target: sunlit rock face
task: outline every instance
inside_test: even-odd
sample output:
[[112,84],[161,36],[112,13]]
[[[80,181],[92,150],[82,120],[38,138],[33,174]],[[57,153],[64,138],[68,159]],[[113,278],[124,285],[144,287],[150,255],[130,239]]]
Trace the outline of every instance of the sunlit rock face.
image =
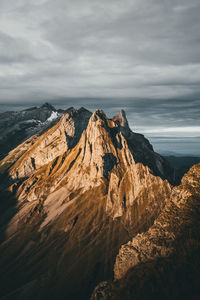
[[[80,189],[84,192],[105,182],[108,188],[105,212],[114,219],[119,217],[123,217],[123,221],[129,226],[137,227],[139,223],[141,224],[154,217],[160,210],[165,203],[171,189],[169,182],[162,179],[168,179],[172,182],[173,170],[162,157],[155,153],[152,147],[146,139],[141,135],[133,133],[130,129],[124,112],[122,111],[110,121],[102,111],[96,110],[93,114],[83,109],[77,110],[72,109],[64,115],[58,123],[34,141],[33,145],[26,150],[13,165],[8,172],[11,178],[19,180],[23,178],[27,179],[20,185],[17,191],[17,195],[18,199],[31,201],[47,196],[55,191],[65,187],[66,198],[73,191]],[[158,161],[160,167],[157,168]]]
[[[24,254],[15,257],[16,271],[20,266],[26,276],[20,275],[16,282],[13,278],[12,289],[25,285],[26,280],[34,279],[38,288],[37,299],[44,299],[43,295],[59,294],[60,299],[64,299],[64,295],[70,299],[80,299],[80,294],[88,298],[97,283],[105,279],[112,277],[115,259],[121,245],[131,240],[132,236],[149,228],[170,198],[174,176],[173,168],[169,165],[165,159],[153,151],[153,147],[144,136],[131,131],[124,111],[109,120],[102,110],[97,110],[92,113],[83,108],[76,110],[70,107],[60,118],[56,123],[39,135],[35,134],[11,151],[0,163],[0,171],[7,180],[2,179],[2,192],[5,199],[1,216],[3,243],[1,248],[4,254],[3,265],[6,269],[6,260],[17,251]],[[45,281],[44,287],[38,287],[38,277]],[[9,276],[14,277],[11,266],[7,272],[7,281]],[[46,252],[44,260],[37,259],[40,255],[44,256]],[[53,257],[53,264],[49,267],[49,263]],[[31,266],[26,269],[27,263]],[[17,245],[14,250],[13,244]],[[55,284],[51,285],[53,279]]]

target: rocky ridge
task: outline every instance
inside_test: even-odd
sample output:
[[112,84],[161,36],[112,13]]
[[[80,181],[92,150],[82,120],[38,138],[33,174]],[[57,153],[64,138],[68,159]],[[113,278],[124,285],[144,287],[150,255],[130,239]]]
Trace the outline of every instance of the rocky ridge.
[[[83,109],[76,111],[72,109],[65,114],[57,124],[35,140],[33,144],[20,156],[8,170],[9,177],[16,183],[11,185],[9,189],[11,192],[14,190],[19,201],[45,199],[44,209],[50,198],[57,202],[61,192],[66,200],[73,191],[80,189],[82,193],[92,188],[101,185],[106,179],[108,188],[106,206],[106,213],[114,218],[123,216],[123,220],[129,227],[131,223],[136,228],[141,224],[150,222],[161,209],[170,192],[171,188],[169,182],[162,179],[173,180],[173,170],[162,157],[155,153],[149,142],[140,134],[132,133],[128,125],[124,111],[110,121],[102,111],[95,111],[92,116],[91,113]],[[0,166],[4,166],[10,158],[9,156],[0,163]],[[19,186],[15,181],[24,181]],[[18,153],[21,153],[19,146]]]

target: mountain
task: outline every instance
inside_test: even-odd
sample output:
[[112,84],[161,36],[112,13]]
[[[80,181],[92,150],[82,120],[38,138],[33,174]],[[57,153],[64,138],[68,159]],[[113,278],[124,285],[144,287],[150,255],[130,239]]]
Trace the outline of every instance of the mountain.
[[[161,217],[174,195],[182,195],[174,186],[176,181],[174,170],[165,158],[154,152],[153,147],[143,135],[132,132],[129,127],[124,110],[110,120],[103,111],[97,110],[93,113],[83,108],[78,109],[70,108],[64,112],[52,123],[38,131],[24,140],[9,152],[0,162],[0,191],[1,195],[0,208],[0,236],[1,240],[0,251],[1,285],[0,296],[4,299],[60,299],[89,299],[95,287],[98,286],[92,296],[99,300],[99,282],[106,282],[105,286],[113,288],[114,293],[118,288],[119,293],[123,290],[115,286],[112,282],[114,269],[116,281],[120,283],[125,273],[117,276],[116,269],[123,270],[124,266],[118,268],[122,249],[135,238],[145,235]],[[124,264],[132,268],[132,258]],[[165,226],[161,224],[160,229],[161,237]],[[141,263],[144,256],[141,251]]]

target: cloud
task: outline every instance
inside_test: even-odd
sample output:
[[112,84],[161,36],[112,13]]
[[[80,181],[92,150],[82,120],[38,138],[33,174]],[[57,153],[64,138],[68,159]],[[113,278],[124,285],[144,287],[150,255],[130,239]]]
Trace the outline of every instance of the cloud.
[[133,129],[143,132],[149,129],[153,132],[165,128],[188,127],[199,126],[200,96],[200,17],[200,0],[170,0],[163,1],[155,0],[100,0],[78,0],[74,1],[64,0],[9,0],[0,0],[0,103],[26,102],[31,104],[35,102],[50,101],[55,104],[83,106],[93,109],[97,107],[104,109],[110,116],[116,113],[122,106],[127,112],[130,124]]
[[[192,97],[199,92],[200,54],[199,50],[200,36],[199,27],[200,23],[199,16],[200,4],[198,0],[166,1],[146,0],[124,1],[114,0],[108,1],[86,0],[82,1],[48,0],[27,1],[23,0],[8,1],[2,0],[0,4],[1,17],[0,22],[1,34],[0,63],[5,67],[2,76],[14,90],[19,85],[23,90],[19,93],[18,89],[15,93],[7,91],[2,94],[0,101],[5,99],[10,101],[29,98],[33,101],[35,96],[34,88],[41,92],[41,97],[69,96],[78,97],[125,97],[174,98],[186,95]],[[0,88],[5,89],[0,84]]]

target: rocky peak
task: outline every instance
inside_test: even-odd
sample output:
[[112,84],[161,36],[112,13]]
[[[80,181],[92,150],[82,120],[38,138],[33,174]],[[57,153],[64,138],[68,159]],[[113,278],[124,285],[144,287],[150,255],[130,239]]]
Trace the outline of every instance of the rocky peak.
[[[108,119],[102,110],[95,110],[94,114],[83,108],[78,109],[70,108],[57,124],[40,136],[28,150],[20,158],[14,165],[10,174],[17,177],[26,177],[30,172],[34,172],[42,166],[68,150],[73,148],[80,140],[81,147],[85,149],[83,160],[89,165],[93,160],[93,165],[108,176],[108,172],[104,169],[110,169],[111,165],[121,164],[121,169],[134,163],[141,163],[148,166],[153,175],[157,175],[172,182],[173,171],[167,163],[164,158],[154,152],[152,147],[148,141],[144,136],[133,132],[129,128],[125,113],[122,109],[117,116],[112,119]],[[97,162],[101,161],[103,165],[99,166]],[[48,103],[43,106],[50,107]],[[82,139],[80,139],[82,134]],[[34,164],[32,163],[34,159]]]
[[107,117],[106,116],[104,112],[103,111],[103,110],[96,109],[93,113],[91,117],[91,122],[95,122],[99,120],[103,120],[101,121],[106,122]]
[[56,111],[55,107],[50,104],[46,102],[47,103],[45,103],[39,108],[43,109],[47,109],[52,111]]
[[127,120],[125,111],[122,109],[121,109],[119,114],[113,117],[112,120],[120,124],[120,126],[124,127],[129,128],[128,122]]
[[122,109],[121,109],[119,114],[113,117],[112,120],[116,123],[121,127],[121,130],[124,136],[128,137],[131,131],[129,127],[129,126],[126,116],[125,111]]

